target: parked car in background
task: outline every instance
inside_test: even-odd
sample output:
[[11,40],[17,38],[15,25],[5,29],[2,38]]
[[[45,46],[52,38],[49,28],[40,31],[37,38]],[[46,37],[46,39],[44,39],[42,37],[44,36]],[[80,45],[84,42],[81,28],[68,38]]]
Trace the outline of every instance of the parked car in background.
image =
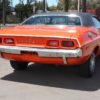
[[90,77],[94,74],[96,65],[96,58],[100,53],[100,22],[98,18],[87,13],[41,13],[43,14],[39,14],[32,16],[23,22],[19,25],[15,27],[2,29],[0,31],[0,50],[1,58],[4,58],[10,60],[10,63],[12,67],[16,70],[23,70],[27,68],[29,62],[41,63],[46,64],[63,65],[67,66],[78,65],[82,65],[78,67],[80,67],[80,74],[86,77]]

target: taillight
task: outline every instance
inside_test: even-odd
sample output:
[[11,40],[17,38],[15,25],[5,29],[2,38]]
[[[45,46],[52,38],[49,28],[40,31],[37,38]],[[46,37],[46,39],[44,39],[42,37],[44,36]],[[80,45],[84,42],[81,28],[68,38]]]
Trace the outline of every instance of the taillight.
[[2,42],[2,38],[0,38],[0,45]]
[[60,46],[59,45],[59,41],[55,40],[50,40],[47,42],[47,46],[56,47]]
[[74,47],[74,42],[72,41],[62,41],[61,44],[62,47]]
[[4,43],[7,44],[14,44],[14,39],[12,38],[4,38]]

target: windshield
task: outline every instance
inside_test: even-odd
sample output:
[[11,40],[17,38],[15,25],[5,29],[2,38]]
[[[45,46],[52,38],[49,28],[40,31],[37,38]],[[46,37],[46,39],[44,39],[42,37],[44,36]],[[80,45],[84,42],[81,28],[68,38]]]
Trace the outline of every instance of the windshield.
[[22,23],[22,25],[81,25],[81,22],[79,17],[63,16],[35,16],[37,17],[32,17]]

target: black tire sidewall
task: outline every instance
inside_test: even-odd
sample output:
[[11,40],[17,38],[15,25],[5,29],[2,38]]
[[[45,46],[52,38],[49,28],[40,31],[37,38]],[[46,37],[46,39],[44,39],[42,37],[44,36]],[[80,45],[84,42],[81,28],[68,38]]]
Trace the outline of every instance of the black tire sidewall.
[[[88,77],[86,78],[92,77],[95,71],[96,61],[95,57],[96,59],[95,53],[93,53],[88,61],[82,65],[81,64],[80,71],[80,75],[84,77]],[[91,64],[91,60],[94,60],[94,65],[92,67]]]
[[25,70],[27,67],[28,63],[26,62],[13,61],[10,61],[10,63],[11,67],[15,70]]

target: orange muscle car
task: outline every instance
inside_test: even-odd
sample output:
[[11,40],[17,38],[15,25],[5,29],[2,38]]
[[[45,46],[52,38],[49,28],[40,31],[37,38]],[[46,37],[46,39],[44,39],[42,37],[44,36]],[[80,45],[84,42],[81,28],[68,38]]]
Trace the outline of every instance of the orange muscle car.
[[39,14],[32,16],[19,25],[15,27],[6,28],[0,30],[0,50],[1,58],[4,58],[10,60],[10,63],[12,67],[16,70],[22,70],[26,68],[27,68],[29,62],[41,63],[45,64],[66,65],[66,66],[73,65],[81,65],[80,70],[81,74],[87,77],[89,77],[93,75],[95,70],[96,58],[96,56],[100,55],[100,22],[98,18],[97,17],[87,13],[42,13],[44,14]]

